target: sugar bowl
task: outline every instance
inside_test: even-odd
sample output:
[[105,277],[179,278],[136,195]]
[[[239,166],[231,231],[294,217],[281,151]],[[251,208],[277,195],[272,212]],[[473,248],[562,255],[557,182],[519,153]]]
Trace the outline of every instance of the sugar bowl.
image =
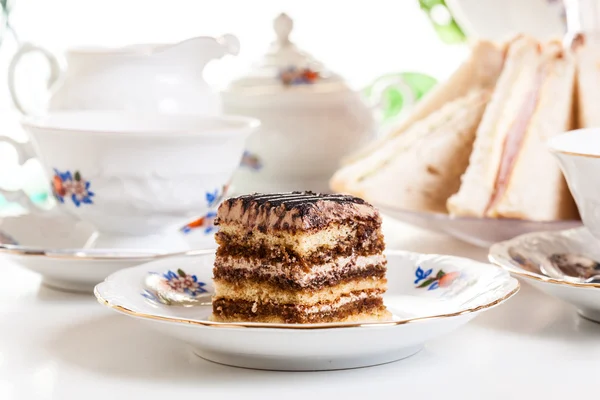
[[297,47],[290,39],[294,23],[287,15],[281,14],[273,21],[276,38],[265,55],[247,75],[233,81],[222,93],[224,113],[249,116],[261,120],[261,128],[249,139],[243,165],[236,174],[233,185],[235,190],[240,192],[263,191],[310,190],[322,192],[328,192],[328,181],[344,156],[356,150],[373,136],[374,119],[371,111],[363,101],[359,93],[352,90],[340,76],[326,69],[324,65]]

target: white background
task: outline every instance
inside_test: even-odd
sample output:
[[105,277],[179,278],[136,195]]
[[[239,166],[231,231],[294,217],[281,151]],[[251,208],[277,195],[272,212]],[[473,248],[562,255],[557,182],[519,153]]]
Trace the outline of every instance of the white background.
[[[216,36],[225,33],[232,33],[240,39],[242,46],[241,54],[236,58],[230,58],[209,66],[206,73],[207,79],[217,85],[222,85],[241,73],[262,54],[273,39],[272,20],[281,12],[286,12],[296,21],[292,39],[301,47],[322,61],[331,69],[343,75],[356,87],[362,87],[378,76],[389,72],[418,71],[441,78],[450,73],[466,52],[464,46],[446,46],[437,36],[426,16],[419,8],[418,0],[355,0],[351,1],[323,0],[224,0],[216,1],[194,0],[51,0],[17,0],[11,20],[21,40],[36,42],[58,53],[72,45],[96,45],[117,46],[143,42],[174,42],[198,35]],[[30,60],[24,68],[32,68],[30,85],[43,82],[45,69],[39,60]],[[14,52],[16,46],[9,41],[2,49],[2,68],[6,69],[6,61]],[[2,105],[7,104],[7,96],[3,96]],[[42,87],[37,87],[37,92],[42,93]]]
[[[438,38],[426,15],[420,8],[417,0],[356,0],[350,1],[328,0],[225,0],[215,1],[193,0],[16,0],[11,17],[11,22],[20,40],[34,42],[60,55],[69,47],[90,45],[117,46],[148,42],[175,42],[199,35],[216,36],[231,32],[241,40],[241,54],[236,57],[228,57],[209,64],[205,71],[205,78],[219,89],[249,68],[253,62],[259,59],[274,38],[273,19],[281,12],[287,12],[296,22],[292,37],[298,46],[322,61],[330,69],[342,75],[357,89],[363,88],[376,78],[387,73],[413,71],[429,74],[443,80],[466,55],[468,50],[465,45],[446,45]],[[15,190],[25,182],[35,191],[45,183],[39,164],[35,160],[18,169],[15,151],[8,145],[0,144],[0,187]],[[26,103],[38,109],[43,106],[46,96],[45,81],[49,70],[41,56],[34,54],[23,59],[18,71],[18,88]],[[13,109],[7,89],[7,65],[18,47],[13,37],[7,37],[0,49],[0,133],[17,138],[26,138],[18,123],[19,116]]]

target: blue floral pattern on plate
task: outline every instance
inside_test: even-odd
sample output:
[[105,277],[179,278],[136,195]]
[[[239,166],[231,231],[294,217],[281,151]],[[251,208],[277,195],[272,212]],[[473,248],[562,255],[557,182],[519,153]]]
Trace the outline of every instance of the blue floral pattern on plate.
[[440,269],[433,275],[433,269],[429,269],[425,270],[419,265],[415,271],[415,279],[414,283],[417,288],[427,288],[427,290],[434,290],[440,287],[448,287],[461,276],[459,272],[446,272]]
[[184,293],[190,296],[195,297],[201,294],[209,292],[203,287],[207,284],[199,281],[195,275],[187,274],[179,268],[176,272],[168,271],[162,275],[163,279],[162,281],[164,289],[166,289],[178,293]]
[[209,286],[206,283],[199,280],[196,275],[187,273],[181,269],[174,270],[169,270],[163,273],[149,272],[145,282],[146,288],[141,292],[141,296],[154,304],[171,305],[188,305],[196,303],[206,297],[210,298],[211,294]]

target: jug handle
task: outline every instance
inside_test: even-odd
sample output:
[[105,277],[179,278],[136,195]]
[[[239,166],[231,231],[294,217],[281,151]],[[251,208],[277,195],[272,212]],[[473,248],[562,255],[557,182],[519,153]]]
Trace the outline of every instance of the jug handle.
[[[48,210],[42,210],[30,199],[22,189],[20,189],[13,191],[5,190],[0,188],[0,194],[8,201],[17,203],[29,211],[29,213],[37,213],[48,212]],[[19,165],[23,165],[29,159],[36,157],[34,149],[31,142],[21,143],[9,137],[3,136],[0,139],[0,143],[7,143],[13,147],[17,152],[18,157],[17,161]]]
[[47,83],[48,90],[59,78],[61,74],[61,69],[57,58],[49,51],[39,46],[29,43],[25,43],[20,46],[17,52],[13,57],[10,63],[8,73],[8,84],[12,100],[17,109],[24,115],[29,115],[31,114],[21,102],[17,93],[15,82],[15,74],[16,68],[23,56],[31,52],[39,52],[45,57],[48,62],[50,69],[50,74]]

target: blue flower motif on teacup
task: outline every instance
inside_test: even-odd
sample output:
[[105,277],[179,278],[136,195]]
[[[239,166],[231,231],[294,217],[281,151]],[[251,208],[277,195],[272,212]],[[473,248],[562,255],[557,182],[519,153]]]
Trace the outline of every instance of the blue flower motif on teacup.
[[460,272],[446,272],[441,269],[437,271],[437,273],[433,274],[433,269],[424,270],[419,265],[414,273],[416,278],[414,282],[417,288],[429,288],[426,290],[434,290],[440,287],[448,287],[460,276]]
[[207,192],[206,195],[206,200],[209,207],[212,207],[217,204],[217,203],[219,199],[219,193],[218,189],[216,189],[212,192]]
[[161,285],[163,289],[179,293],[184,293],[193,297],[209,292],[203,287],[207,284],[199,281],[196,276],[187,274],[183,270],[179,269],[176,272],[168,271],[162,275]]
[[187,234],[191,232],[195,229],[199,228],[203,229],[205,234],[210,234],[216,232],[217,228],[214,224],[217,215],[215,211],[209,211],[206,215],[187,224],[181,228],[181,233]]
[[262,169],[263,165],[261,161],[258,156],[248,151],[245,151],[242,158],[240,165],[243,167],[249,168],[249,169],[257,171],[261,169]]
[[213,207],[219,204],[226,194],[229,188],[229,183],[224,185],[223,186],[219,192],[219,188],[211,192],[207,192],[205,196],[206,196],[207,205],[212,208]]
[[[196,229],[201,228],[204,230],[204,234],[208,235],[213,233],[219,229],[214,224],[216,217],[216,211],[212,210],[205,215],[183,226],[180,230],[182,233],[187,234]],[[230,184],[225,184],[219,193],[218,189],[213,190],[215,191],[205,193],[207,206],[212,208],[218,205],[226,194]]]
[[78,207],[82,204],[93,204],[92,198],[95,194],[90,190],[90,182],[83,179],[79,171],[75,171],[73,175],[70,171],[61,172],[57,169],[54,169],[55,174],[52,180],[52,191],[55,197],[59,202],[64,203],[66,198],[70,198],[74,204]]

